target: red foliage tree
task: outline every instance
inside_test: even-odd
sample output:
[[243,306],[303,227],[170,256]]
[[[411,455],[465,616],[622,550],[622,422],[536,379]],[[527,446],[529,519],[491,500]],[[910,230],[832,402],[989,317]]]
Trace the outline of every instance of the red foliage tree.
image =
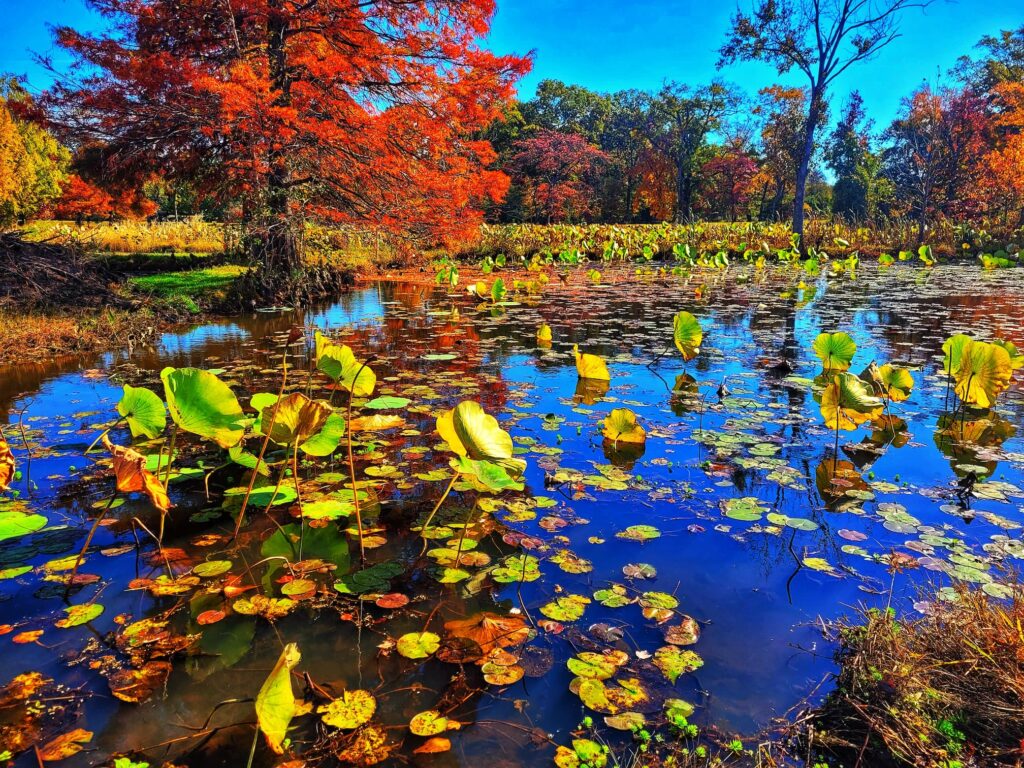
[[596,187],[600,180],[601,173],[609,161],[609,156],[578,134],[541,129],[536,135],[516,142],[509,166],[515,180],[523,189],[524,208],[531,219],[549,221],[556,219],[578,220],[592,214],[596,209],[599,198]]
[[497,117],[515,82],[529,67],[526,58],[495,55],[479,47],[495,8],[493,0],[209,0],[89,0],[110,21],[111,29],[99,35],[58,28],[57,42],[75,55],[77,63],[49,94],[48,105],[76,141],[102,141],[107,148],[108,165],[119,177],[140,179],[154,171],[193,182],[206,193],[241,202],[256,258],[265,266],[263,288],[268,296],[283,295],[300,287],[291,277],[302,275],[301,222],[309,214],[340,222],[368,222],[384,231],[408,237],[456,238],[480,221],[479,204],[503,195],[508,180],[488,167],[495,157],[489,143],[471,138]]
[[94,185],[84,180],[77,174],[72,174],[64,185],[61,195],[53,204],[49,212],[53,218],[71,220],[97,217],[104,218],[109,217],[113,212],[113,199],[111,195]]
[[702,177],[705,181],[701,194],[707,206],[707,213],[715,217],[735,221],[738,216],[747,212],[747,207],[754,190],[754,182],[758,175],[759,167],[756,161],[748,153],[738,149],[727,148],[704,163],[701,169]]

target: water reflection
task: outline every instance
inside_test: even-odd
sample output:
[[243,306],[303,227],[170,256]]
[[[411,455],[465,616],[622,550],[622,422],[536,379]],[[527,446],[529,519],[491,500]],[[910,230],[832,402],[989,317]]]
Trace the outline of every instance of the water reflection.
[[[499,511],[478,550],[495,560],[547,540],[594,563],[591,573],[571,573],[545,562],[546,578],[517,587],[480,583],[468,592],[436,583],[421,563],[390,588],[421,598],[403,619],[386,623],[373,605],[343,613],[305,608],[274,623],[236,613],[208,626],[198,618],[227,604],[224,593],[155,598],[124,586],[160,573],[162,566],[134,552],[132,516],[153,523],[145,504],[131,499],[102,537],[102,547],[131,549],[92,560],[89,567],[106,581],[102,633],[114,631],[113,616],[156,617],[189,599],[171,621],[175,633],[201,635],[193,653],[175,664],[164,694],[140,706],[117,703],[87,662],[72,667],[40,644],[7,645],[0,678],[33,669],[94,692],[83,717],[101,753],[169,742],[149,756],[174,760],[187,743],[192,765],[235,765],[251,744],[252,703],[217,704],[253,695],[286,641],[299,641],[310,678],[334,691],[360,686],[377,691],[382,720],[398,730],[412,715],[446,700],[465,724],[445,765],[538,764],[528,733],[536,725],[563,741],[582,713],[563,663],[594,622],[629,627],[625,650],[653,650],[662,643],[661,631],[630,610],[589,605],[584,619],[562,636],[544,633],[533,644],[552,669],[502,690],[483,687],[475,665],[409,664],[386,650],[389,636],[420,629],[435,609],[443,620],[533,608],[561,593],[584,594],[623,580],[623,565],[650,562],[659,574],[637,588],[674,592],[685,612],[706,624],[697,650],[707,662],[697,674],[682,677],[674,693],[703,705],[698,720],[747,732],[794,704],[831,668],[827,657],[799,651],[819,643],[814,618],[834,616],[889,585],[882,555],[893,549],[923,552],[947,564],[946,539],[976,554],[996,534],[1018,535],[990,516],[1008,517],[1015,504],[992,496],[974,501],[981,515],[969,531],[945,508],[966,472],[1022,485],[1020,423],[1024,402],[1018,382],[993,414],[951,414],[934,360],[946,335],[963,329],[983,338],[1020,335],[1018,311],[1024,288],[1012,280],[943,268],[930,271],[893,270],[883,277],[864,269],[858,282],[820,280],[811,290],[792,290],[792,275],[707,275],[700,300],[691,281],[560,287],[501,309],[431,287],[381,283],[305,313],[257,314],[164,335],[153,349],[0,370],[0,415],[26,426],[29,448],[13,445],[37,486],[23,489],[50,518],[50,529],[18,542],[0,542],[0,567],[26,562],[37,566],[75,551],[95,511],[81,451],[111,414],[120,389],[93,367],[149,380],[165,365],[227,368],[243,388],[280,364],[284,335],[295,324],[329,329],[375,362],[380,381],[424,407],[406,414],[406,428],[379,434],[362,462],[398,464],[401,473],[379,485],[380,523],[390,534],[374,561],[419,564],[420,540],[402,535],[438,498],[437,485],[414,477],[446,465],[431,427],[434,413],[462,398],[477,398],[510,429],[529,464],[525,497],[543,496],[553,503],[532,516],[519,509]],[[916,364],[914,397],[835,449],[805,380],[819,372],[808,344],[820,330],[849,329],[859,345],[858,364],[898,360]],[[0,623],[51,628],[62,598],[40,572],[0,582]],[[293,546],[293,522],[257,515],[246,532],[246,562],[255,563]],[[649,432],[647,444],[627,452],[600,439],[600,420],[614,407],[631,407]],[[671,350],[671,316],[682,308],[696,313],[705,328],[704,351],[686,366]],[[202,535],[222,530],[222,521],[189,521],[186,513],[169,530],[170,540],[188,557],[206,559]],[[345,573],[353,561],[335,528],[304,540],[305,553]],[[570,348],[575,343],[610,360],[612,382],[578,380]],[[722,503],[736,497],[755,497],[774,517],[743,523],[722,515]],[[174,494],[180,510],[220,513],[200,491]],[[615,536],[637,522],[658,526],[660,537],[641,543]],[[442,515],[458,526],[473,511],[456,499]],[[271,564],[252,579],[275,591],[282,571]],[[899,582],[895,604],[908,608],[915,574]],[[539,349],[534,334],[542,321],[554,329],[552,345]],[[303,378],[309,362],[297,348],[289,356]],[[315,735],[309,721],[295,732],[299,744]],[[626,490],[610,490],[594,480],[611,476]],[[561,470],[572,480],[551,484]]]

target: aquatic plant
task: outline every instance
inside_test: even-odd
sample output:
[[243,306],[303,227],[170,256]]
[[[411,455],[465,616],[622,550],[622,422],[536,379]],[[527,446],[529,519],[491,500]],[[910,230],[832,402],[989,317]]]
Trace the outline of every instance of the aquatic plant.
[[608,370],[607,365],[601,357],[590,353],[580,353],[578,344],[573,344],[573,351],[578,375],[580,379],[603,381],[610,381],[610,374]]

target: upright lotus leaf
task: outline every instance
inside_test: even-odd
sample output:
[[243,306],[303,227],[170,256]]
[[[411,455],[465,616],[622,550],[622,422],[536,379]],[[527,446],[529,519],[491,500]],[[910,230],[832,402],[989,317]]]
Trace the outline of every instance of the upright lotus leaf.
[[479,485],[477,489],[498,493],[508,490],[521,491],[525,487],[522,482],[512,477],[504,466],[485,460],[472,460],[465,456],[460,456],[450,462],[450,466],[462,475],[467,476],[475,480]]
[[0,491],[4,491],[10,486],[15,474],[16,465],[14,457],[8,443],[2,434],[0,434]]
[[602,434],[605,438],[613,442],[619,442],[643,444],[646,440],[646,431],[638,424],[636,414],[631,410],[624,407],[612,410],[604,420]]
[[264,434],[269,426],[269,438],[277,444],[290,446],[306,440],[320,431],[332,413],[332,409],[327,403],[312,400],[301,393],[293,393],[284,397],[279,403],[274,396],[274,402],[264,405],[260,414],[259,431]]
[[299,449],[310,456],[323,457],[328,456],[336,450],[345,434],[346,426],[345,418],[338,413],[332,412],[327,418],[319,432],[299,444]]
[[123,390],[123,395],[116,407],[121,417],[125,418],[133,437],[143,435],[151,439],[157,438],[163,431],[166,425],[166,411],[163,401],[153,392],[147,388],[124,385]]
[[574,345],[573,348],[578,376],[583,379],[606,381],[610,381],[610,375],[605,361],[600,357],[596,355],[586,353],[580,354],[578,345]]
[[144,492],[156,508],[162,512],[167,512],[171,504],[163,485],[153,473],[146,468],[146,457],[134,449],[115,445],[104,434],[102,443],[113,456],[113,467],[117,490],[121,492]]
[[689,361],[699,354],[702,341],[702,329],[697,319],[690,312],[680,311],[673,318],[674,341],[685,361]]
[[943,365],[944,372],[950,375],[954,375],[959,368],[964,348],[969,343],[974,340],[969,336],[964,334],[956,334],[951,336],[943,343],[942,348],[944,354]]
[[513,443],[510,435],[502,429],[495,418],[486,413],[481,405],[474,401],[465,401],[438,417],[436,424],[438,432],[452,451],[458,455],[476,461],[486,461],[491,462],[511,472],[517,476],[525,472],[526,464],[524,460],[513,458]]
[[907,400],[914,386],[913,378],[908,370],[890,364],[886,364],[877,369],[882,387],[882,395],[891,401],[900,402]]
[[490,293],[492,302],[497,303],[503,300],[506,294],[506,288],[502,279],[501,278],[497,278],[492,285]]
[[296,643],[289,643],[283,650],[276,664],[258,692],[255,704],[256,715],[259,728],[264,735],[271,750],[277,754],[283,754],[284,750],[283,744],[289,724],[298,711],[298,707],[292,688],[291,673],[302,658]]
[[858,347],[851,337],[845,332],[826,333],[820,334],[813,343],[813,349],[822,362],[824,371],[844,371],[848,370]]
[[859,425],[881,415],[884,406],[881,400],[870,393],[869,385],[857,376],[849,373],[838,373],[825,389],[821,398],[820,410],[827,426],[832,429],[854,430]]
[[317,335],[317,368],[356,397],[366,397],[373,393],[376,383],[376,375],[370,367],[358,361],[353,351],[346,345],[336,345]]
[[955,371],[956,393],[964,403],[980,408],[991,408],[999,394],[1009,386],[1013,370],[1010,356],[1005,348],[991,343],[972,341],[964,346],[959,366]]
[[1010,357],[1011,367],[1014,370],[1024,367],[1024,354],[1021,354],[1015,344],[1011,341],[1000,339],[995,339],[992,343],[1004,349]]
[[538,328],[536,337],[538,345],[543,346],[550,346],[553,338],[551,329],[549,325],[543,322]]
[[173,420],[181,429],[213,441],[223,448],[228,449],[240,441],[244,433],[242,408],[231,389],[213,373],[195,368],[177,368],[167,367],[161,373],[169,412]]

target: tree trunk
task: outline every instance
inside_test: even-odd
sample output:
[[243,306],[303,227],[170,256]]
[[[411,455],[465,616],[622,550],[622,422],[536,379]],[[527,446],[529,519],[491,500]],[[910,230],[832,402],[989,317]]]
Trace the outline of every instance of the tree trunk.
[[[264,281],[268,298],[278,298],[293,291],[303,280],[303,263],[297,230],[298,224],[291,207],[291,189],[287,150],[281,146],[270,150],[268,157],[269,170],[266,180],[266,210],[254,243],[261,253],[256,254],[266,274]],[[269,70],[276,106],[290,105],[290,81],[287,74],[286,39],[287,23],[281,0],[270,0],[267,27]]]
[[812,90],[807,121],[804,133],[804,142],[796,174],[792,231],[800,237],[800,250],[804,250],[803,238],[804,230],[804,206],[806,191],[806,184],[810,168],[810,163],[813,153],[815,133],[820,114],[822,95],[820,91]]

